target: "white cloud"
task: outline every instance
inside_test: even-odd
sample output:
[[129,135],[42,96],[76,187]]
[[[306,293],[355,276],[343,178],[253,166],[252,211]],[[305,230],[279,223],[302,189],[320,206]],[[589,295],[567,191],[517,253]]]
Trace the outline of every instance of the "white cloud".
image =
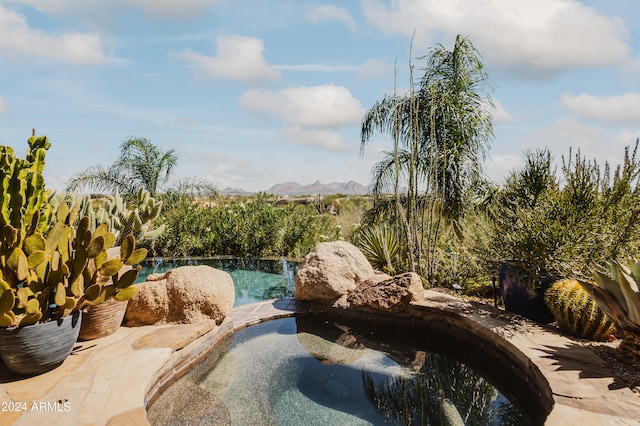
[[493,108],[491,108],[487,105],[490,109],[493,115],[493,123],[496,124],[512,122],[518,119],[508,112],[501,102],[493,98]]
[[216,56],[207,56],[188,49],[174,54],[176,56],[194,65],[211,76],[248,83],[260,84],[280,80],[280,74],[264,60],[263,55],[265,48],[262,40],[252,37],[234,36],[216,38]]
[[71,32],[51,34],[29,27],[25,16],[13,10],[0,6],[0,54],[27,56],[34,56],[54,59],[68,63],[82,65],[91,65],[104,63],[106,59],[99,34]]
[[2,97],[0,97],[0,114],[4,114],[8,112],[8,108]]
[[549,126],[532,130],[524,134],[511,144],[507,145],[503,144],[489,156],[485,164],[485,172],[494,181],[503,182],[510,172],[523,166],[524,150],[549,149],[554,159],[554,163],[559,174],[563,155],[566,159],[571,151],[574,156],[579,150],[581,155],[589,160],[596,159],[601,166],[607,161],[614,168],[623,162],[625,146],[633,147],[637,138],[640,137],[640,127],[634,128],[615,129],[599,127],[569,118],[563,118],[555,121]]
[[487,176],[492,180],[500,183],[504,182],[510,172],[520,167],[522,163],[521,156],[513,154],[497,154],[489,156],[484,165],[484,169]]
[[288,64],[274,65],[273,68],[282,71],[321,72],[355,72],[355,75],[360,78],[374,78],[389,75],[393,73],[393,65],[385,61],[378,59],[372,59],[366,61],[360,65],[339,65],[317,64]]
[[574,0],[395,0],[390,5],[377,0],[362,0],[363,11],[368,20],[388,35],[401,34],[411,37],[415,33],[414,45],[418,48],[425,48],[433,43],[435,37],[446,36],[451,44],[456,33],[467,35],[476,47],[490,63],[532,77],[542,77],[557,73],[571,67],[602,66],[621,63],[626,60],[630,50],[626,41],[629,35],[622,18],[601,15],[592,8]]
[[95,16],[105,13],[112,13],[123,7],[137,8],[151,18],[161,20],[174,20],[181,21],[198,17],[210,7],[225,0],[183,0],[179,1],[171,0],[49,0],[9,0],[9,2],[27,5],[47,14],[54,15],[78,15]]
[[287,64],[281,65],[274,65],[273,68],[278,70],[285,71],[292,71],[315,72],[348,72],[355,71],[359,69],[359,67],[354,65],[337,65],[315,64],[299,64],[295,65]]
[[268,167],[251,157],[238,155],[220,150],[216,152],[208,152],[197,144],[190,144],[186,142],[181,148],[180,164],[189,164],[188,168],[178,166],[173,180],[186,179],[196,175],[201,178],[210,180],[219,190],[228,187],[239,188],[252,191],[257,190],[265,190],[275,182],[271,183]]
[[331,130],[315,129],[306,129],[299,127],[290,127],[283,129],[280,133],[280,138],[284,141],[301,145],[318,147],[341,151],[345,151],[350,148],[350,144],[340,133]]
[[307,20],[311,22],[316,23],[323,21],[330,20],[338,21],[344,24],[349,30],[354,31],[357,29],[357,24],[348,12],[342,8],[332,4],[327,4],[314,7],[306,15]]
[[[121,4],[134,6],[142,10],[148,17],[164,20],[180,20],[196,18],[211,6],[216,3],[220,3],[220,1],[204,0],[182,0],[178,1],[172,0],[124,0]],[[105,1],[109,4],[109,0]]]
[[638,80],[640,76],[640,56],[634,58],[630,58],[624,63],[623,63],[621,68],[623,76],[624,76],[628,79],[634,80]]
[[[336,157],[334,150],[321,151],[317,149],[298,149],[286,143],[278,143],[282,135],[267,133],[259,137],[250,134],[247,139],[263,141],[257,145],[244,139],[240,134],[237,143],[230,147],[222,141],[218,143],[225,148],[211,151],[203,148],[203,144],[210,146],[218,144],[211,139],[211,133],[207,132],[199,143],[194,143],[194,138],[184,137],[184,144],[180,144],[180,163],[174,176],[174,180],[197,175],[211,180],[218,188],[233,187],[251,191],[264,191],[274,184],[295,181],[302,184],[316,181],[327,182],[355,180],[363,184],[367,184],[370,169],[373,162],[368,157],[360,158],[356,152],[342,152]],[[327,167],[328,162],[321,158],[330,158],[332,167]],[[309,141],[292,140],[287,142],[297,143]],[[221,140],[230,140],[226,136]]]
[[568,118],[563,118],[557,120],[549,126],[532,132],[526,135],[518,141],[521,147],[532,149],[548,146],[558,161],[562,155],[567,156],[571,147],[574,152],[580,148],[581,154],[589,158],[597,158],[599,162],[609,161],[617,165],[623,157],[625,147],[633,144],[640,133],[640,129],[618,129],[614,130],[598,127]]
[[361,78],[370,77],[376,77],[385,76],[393,73],[394,69],[394,65],[385,61],[377,59],[372,59],[364,62],[356,71],[356,76]]
[[333,85],[322,85],[320,86],[293,86],[277,91],[255,89],[247,91],[242,94],[239,102],[241,107],[247,111],[266,117],[276,117],[291,125],[298,126],[328,127],[352,124],[359,122],[364,114],[364,110],[359,100],[353,97],[349,90],[345,87]]
[[609,123],[636,124],[640,122],[640,93],[636,92],[630,92],[620,95],[593,95],[586,93],[582,93],[578,95],[568,94],[561,95],[561,103],[569,110],[577,116],[589,119],[594,119]]

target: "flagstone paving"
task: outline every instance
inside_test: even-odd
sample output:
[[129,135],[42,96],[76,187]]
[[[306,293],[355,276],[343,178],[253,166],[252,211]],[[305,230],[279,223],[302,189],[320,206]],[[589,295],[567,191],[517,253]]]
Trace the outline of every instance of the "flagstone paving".
[[[264,321],[308,313],[339,309],[288,299],[267,301],[236,307],[219,327],[212,321],[197,324],[135,327],[121,327],[115,334],[99,339],[78,343],[73,352],[61,366],[50,372],[30,378],[22,378],[12,375],[0,362],[0,425],[29,425],[44,424],[67,425],[147,425],[145,406],[153,403],[159,394],[210,352],[217,343],[234,331]],[[553,408],[546,421],[547,425],[640,425],[640,396],[616,381],[604,362],[589,349],[548,329],[489,306],[467,302],[438,292],[426,291],[424,300],[411,306],[412,317],[432,318],[475,333],[520,362],[527,373],[553,404]]]

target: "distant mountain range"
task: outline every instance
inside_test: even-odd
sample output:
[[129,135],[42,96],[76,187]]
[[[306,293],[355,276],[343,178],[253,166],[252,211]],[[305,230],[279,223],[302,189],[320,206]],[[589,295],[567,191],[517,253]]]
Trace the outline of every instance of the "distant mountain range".
[[[294,182],[280,183],[274,185],[270,188],[263,191],[267,193],[277,195],[297,196],[302,195],[328,195],[333,194],[356,195],[363,195],[368,193],[367,188],[355,181],[343,182],[334,182],[326,184],[316,181],[315,183],[304,185]],[[224,195],[249,195],[253,193],[237,188],[226,188],[220,191]]]

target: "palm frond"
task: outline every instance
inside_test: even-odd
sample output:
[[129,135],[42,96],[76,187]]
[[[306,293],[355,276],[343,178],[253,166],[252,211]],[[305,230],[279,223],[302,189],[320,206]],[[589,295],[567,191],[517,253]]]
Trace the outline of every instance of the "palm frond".
[[102,165],[98,165],[87,168],[71,177],[64,191],[71,192],[87,190],[92,190],[98,192],[107,192],[111,193],[117,191],[127,194],[136,192],[137,187],[132,181],[130,177],[123,173],[113,169],[105,169]]

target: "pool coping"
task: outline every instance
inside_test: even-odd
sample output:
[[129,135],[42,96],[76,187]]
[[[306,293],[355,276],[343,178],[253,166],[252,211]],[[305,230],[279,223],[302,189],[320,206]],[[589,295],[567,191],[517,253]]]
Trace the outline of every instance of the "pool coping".
[[[35,424],[40,421],[62,425],[94,425],[147,424],[146,407],[152,404],[162,392],[201,360],[223,339],[238,330],[261,322],[300,315],[330,312],[334,315],[352,315],[372,318],[371,314],[287,298],[266,301],[235,307],[220,326],[212,322],[189,325],[148,326],[131,328],[122,327],[113,335],[92,341],[79,343],[72,354],[61,366],[50,372],[26,379],[18,379],[0,371],[0,403],[5,405],[25,402],[27,410],[0,411],[2,424]],[[412,303],[409,315],[387,317],[407,324],[414,318],[438,321],[456,327],[466,327],[511,355],[552,401],[553,406],[545,424],[552,425],[637,425],[640,418],[640,395],[616,381],[604,362],[589,348],[540,325],[487,305],[467,301],[428,289],[422,301]],[[30,403],[46,403],[45,410],[32,411]]]

